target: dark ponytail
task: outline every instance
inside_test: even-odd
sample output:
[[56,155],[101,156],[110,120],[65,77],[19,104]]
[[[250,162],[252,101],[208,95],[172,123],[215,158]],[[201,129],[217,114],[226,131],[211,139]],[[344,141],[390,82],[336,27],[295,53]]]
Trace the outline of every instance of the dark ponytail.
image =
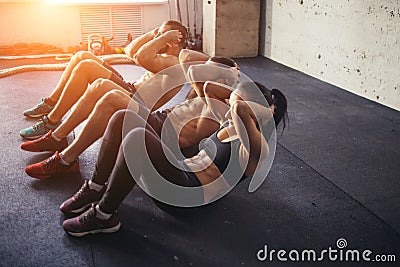
[[286,124],[288,120],[287,109],[287,102],[286,98],[282,92],[280,90],[276,89],[272,89],[271,93],[272,97],[272,102],[275,107],[274,115],[274,119],[276,127],[278,127],[278,126],[281,121],[283,122],[283,126],[282,131],[283,132],[286,127]]
[[[280,90],[276,89],[271,90],[266,87],[258,82],[243,82],[238,85],[237,89],[243,94],[241,98],[258,103],[264,106],[266,105],[265,100],[269,106],[274,105],[275,107],[274,116],[273,114],[275,127],[276,129],[282,120],[283,124],[282,134],[286,126],[288,120],[287,109],[287,101],[284,95]],[[267,138],[271,135],[273,127],[268,123],[265,127],[265,131]],[[260,98],[260,91],[264,98],[265,99]],[[260,90],[256,90],[257,87]]]

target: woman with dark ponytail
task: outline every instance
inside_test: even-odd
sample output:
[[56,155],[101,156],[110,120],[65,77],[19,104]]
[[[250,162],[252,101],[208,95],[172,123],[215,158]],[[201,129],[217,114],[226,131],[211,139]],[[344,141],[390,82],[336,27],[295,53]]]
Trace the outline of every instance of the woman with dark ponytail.
[[[136,184],[154,198],[167,204],[184,207],[191,207],[207,204],[218,199],[230,191],[235,184],[244,177],[252,176],[259,171],[270,155],[270,136],[283,119],[285,126],[287,104],[285,96],[278,89],[270,90],[261,84],[248,82],[239,84],[235,90],[229,86],[214,82],[206,82],[204,86],[205,99],[207,106],[221,124],[220,129],[200,143],[200,152],[193,157],[181,160],[169,149],[169,145],[151,130],[151,127],[136,127],[125,135],[119,150],[118,157],[112,171],[107,177],[109,182],[107,186],[98,184],[98,192],[87,190],[79,193],[79,199],[72,198],[66,201],[62,206],[72,206],[76,209],[83,210],[93,202],[91,208],[80,216],[63,221],[64,231],[74,236],[81,236],[91,233],[103,232],[108,233],[117,231],[121,225],[117,214],[117,210],[121,203]],[[108,146],[101,146],[100,154],[108,155]],[[92,180],[99,179],[95,176],[108,175],[94,172]],[[145,121],[138,117],[142,125],[146,125]],[[110,125],[106,132],[110,131]]]
[[275,107],[275,111],[274,118],[276,126],[282,121],[283,122],[283,126],[282,131],[283,132],[286,127],[287,119],[288,121],[287,108],[287,102],[286,98],[282,92],[277,89],[272,89],[271,93],[272,95],[273,100],[273,104]]
[[[282,133],[286,127],[286,124],[288,120],[287,109],[287,99],[281,91],[277,89],[269,89],[260,83],[258,82],[241,82],[235,91],[248,101],[260,104],[261,106],[272,107],[274,108],[273,118],[274,120],[274,126],[269,128],[272,130],[276,128],[283,122]],[[218,91],[212,88],[208,90],[209,92],[209,97],[214,91]],[[265,129],[269,127],[264,126]]]

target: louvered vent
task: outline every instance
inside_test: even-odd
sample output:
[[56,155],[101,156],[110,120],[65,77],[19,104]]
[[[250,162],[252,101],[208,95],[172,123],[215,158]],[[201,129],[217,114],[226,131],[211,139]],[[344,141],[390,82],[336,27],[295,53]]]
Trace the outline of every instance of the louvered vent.
[[91,7],[84,7],[80,8],[80,17],[82,37],[82,42],[87,42],[89,34],[99,34],[108,37],[114,36],[114,40],[110,42],[111,47],[122,47],[127,41],[127,36],[129,32],[133,38],[140,36],[143,32],[143,7],[139,5],[124,6],[113,6]]

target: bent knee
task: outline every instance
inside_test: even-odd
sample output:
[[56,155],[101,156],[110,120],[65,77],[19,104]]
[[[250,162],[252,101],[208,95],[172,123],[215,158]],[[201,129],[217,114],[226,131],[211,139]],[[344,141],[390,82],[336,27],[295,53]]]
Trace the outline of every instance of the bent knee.
[[[131,149],[134,147],[135,147],[134,151],[138,152],[137,148],[138,149],[139,147],[144,148],[145,148],[144,143],[146,132],[147,130],[144,128],[138,127],[129,131],[124,137],[122,143],[122,147],[126,150],[127,148]],[[144,142],[139,142],[142,141]]]
[[80,61],[75,67],[73,71],[76,73],[77,72],[81,73],[82,72],[86,73],[88,76],[92,70],[93,71],[95,67],[96,67],[98,63],[95,60],[91,59],[85,59],[81,61]]
[[96,57],[93,54],[87,51],[78,51],[74,56],[75,59],[80,61],[88,59],[93,59]]
[[126,97],[130,97],[124,93],[118,90],[114,89],[104,94],[101,99],[100,99],[98,104],[103,108],[109,110],[121,110],[119,109],[127,108],[127,106],[124,106],[125,100]]
[[99,78],[97,79],[90,85],[90,89],[96,89],[96,90],[104,88],[108,83],[107,82],[108,80],[103,78]]
[[117,110],[112,116],[109,123],[110,127],[121,127],[121,129],[126,115],[130,113],[132,111],[126,110]]
[[99,96],[103,95],[111,90],[112,90],[112,86],[109,84],[109,80],[102,78],[98,78],[88,87],[87,92],[88,94],[93,95]]

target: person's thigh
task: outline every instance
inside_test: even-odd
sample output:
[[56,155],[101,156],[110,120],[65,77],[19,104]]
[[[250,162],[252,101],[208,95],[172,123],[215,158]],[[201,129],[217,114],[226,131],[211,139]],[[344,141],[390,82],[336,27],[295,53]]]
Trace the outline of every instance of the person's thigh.
[[130,92],[129,92],[124,88],[112,81],[107,79],[101,78],[99,78],[90,85],[90,90],[92,94],[95,94],[96,92],[103,95],[110,91],[115,90],[119,91],[123,93],[128,96],[130,96]]
[[80,51],[75,54],[76,58],[80,61],[90,59],[95,61],[102,65],[103,61],[103,60],[91,53],[87,51]]
[[123,151],[127,164],[131,166],[133,170],[141,169],[141,174],[147,178],[143,178],[144,183],[149,185],[157,181],[157,177],[161,177],[177,185],[191,187],[200,185],[200,183],[197,179],[193,180],[191,176],[188,175],[187,168],[182,161],[177,159],[174,154],[162,141],[158,135],[153,132],[143,128],[135,128],[128,133],[124,139],[123,144]]

